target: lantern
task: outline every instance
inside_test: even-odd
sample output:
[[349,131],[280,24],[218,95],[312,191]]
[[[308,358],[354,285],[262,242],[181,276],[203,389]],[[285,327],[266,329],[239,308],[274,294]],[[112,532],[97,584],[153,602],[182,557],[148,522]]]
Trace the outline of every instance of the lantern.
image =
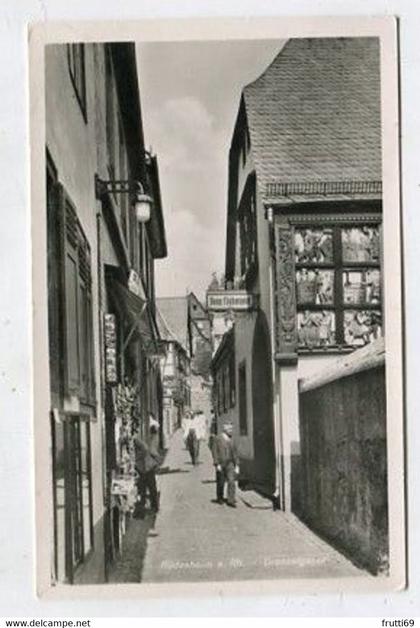
[[140,223],[144,223],[149,221],[151,213],[151,208],[153,201],[151,197],[145,193],[142,185],[138,182],[138,189],[136,193],[135,203],[134,204],[137,221]]

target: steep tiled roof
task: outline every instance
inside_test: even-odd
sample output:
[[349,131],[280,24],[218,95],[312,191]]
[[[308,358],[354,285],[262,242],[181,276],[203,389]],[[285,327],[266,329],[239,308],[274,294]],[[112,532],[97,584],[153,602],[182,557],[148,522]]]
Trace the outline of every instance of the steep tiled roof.
[[379,38],[313,38],[315,39],[290,39],[265,72],[255,81],[244,88],[243,95],[251,142],[251,148],[261,191],[266,200],[270,195],[270,184],[298,182],[381,181],[381,146]]
[[167,341],[174,341],[179,342],[176,336],[170,327],[160,311],[158,306],[156,306],[156,323],[159,331],[160,339]]
[[177,340],[185,350],[188,351],[188,299],[186,295],[185,297],[169,297],[156,299],[157,313],[157,322],[161,336],[165,340]]

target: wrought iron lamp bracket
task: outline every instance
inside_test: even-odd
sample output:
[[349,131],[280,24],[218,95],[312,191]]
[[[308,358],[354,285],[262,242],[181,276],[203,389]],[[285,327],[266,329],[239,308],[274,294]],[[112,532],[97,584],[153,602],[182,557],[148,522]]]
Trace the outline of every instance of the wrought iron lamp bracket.
[[106,194],[144,194],[144,188],[140,181],[132,180],[103,180],[97,175],[95,175],[95,192],[98,199],[102,198]]

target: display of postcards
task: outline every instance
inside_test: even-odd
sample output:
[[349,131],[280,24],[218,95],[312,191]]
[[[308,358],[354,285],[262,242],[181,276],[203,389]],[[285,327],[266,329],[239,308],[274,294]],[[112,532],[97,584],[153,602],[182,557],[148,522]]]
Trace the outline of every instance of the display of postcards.
[[113,478],[111,488],[111,494],[116,495],[128,495],[133,489],[135,485],[135,480],[133,476],[118,476]]

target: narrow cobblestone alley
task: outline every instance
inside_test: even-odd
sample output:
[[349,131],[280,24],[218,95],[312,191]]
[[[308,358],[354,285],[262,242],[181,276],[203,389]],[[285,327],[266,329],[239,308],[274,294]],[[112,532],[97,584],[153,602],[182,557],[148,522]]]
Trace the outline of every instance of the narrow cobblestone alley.
[[124,540],[122,554],[110,574],[110,582],[154,582],[319,577],[339,577],[366,575],[314,534],[293,516],[273,511],[270,503],[251,492],[238,492],[238,507],[234,509],[215,503],[214,471],[209,450],[204,442],[201,447],[200,464],[194,468],[190,463],[188,453],[184,448],[182,434],[179,430],[174,436],[161,474],[158,479],[161,496],[161,510],[156,519],[148,515],[142,520],[133,520]]

